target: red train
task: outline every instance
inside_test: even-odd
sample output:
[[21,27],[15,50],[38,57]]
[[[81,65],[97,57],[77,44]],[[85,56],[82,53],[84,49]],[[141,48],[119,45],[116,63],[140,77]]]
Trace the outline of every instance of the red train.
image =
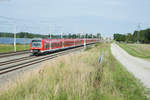
[[49,52],[58,50],[63,49],[74,47],[80,46],[93,43],[98,42],[98,39],[33,39],[31,42],[30,46],[30,50],[33,55],[36,55]]

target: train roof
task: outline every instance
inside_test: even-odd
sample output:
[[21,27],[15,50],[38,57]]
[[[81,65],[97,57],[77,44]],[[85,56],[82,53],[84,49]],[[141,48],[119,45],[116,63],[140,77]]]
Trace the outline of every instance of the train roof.
[[42,38],[32,38],[34,39],[30,39],[33,40],[42,40]]
[[[48,41],[55,41],[53,42],[58,41],[68,41],[79,40],[83,40],[84,38],[71,39],[63,39],[65,38],[59,39],[54,39],[42,38],[33,38],[32,41],[35,40],[39,40],[43,41],[41,40]],[[91,37],[90,39],[86,39],[89,40],[93,40]]]

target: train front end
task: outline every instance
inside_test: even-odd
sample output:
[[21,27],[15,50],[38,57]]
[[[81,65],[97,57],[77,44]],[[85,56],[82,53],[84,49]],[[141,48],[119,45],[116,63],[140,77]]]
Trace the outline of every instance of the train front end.
[[42,46],[42,39],[35,39],[31,40],[30,46],[30,50],[32,54],[33,55],[37,55],[41,54]]

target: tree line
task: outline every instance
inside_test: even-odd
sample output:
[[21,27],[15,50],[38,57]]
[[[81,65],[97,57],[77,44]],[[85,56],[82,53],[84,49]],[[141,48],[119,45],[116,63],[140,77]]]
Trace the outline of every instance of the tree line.
[[[47,37],[47,35],[43,35],[30,33],[26,32],[18,32],[20,33],[16,33],[16,38],[42,38]],[[13,38],[14,37],[14,33],[0,32],[0,37],[8,37]]]
[[131,33],[123,34],[115,33],[113,37],[115,38],[113,39],[119,42],[124,42],[133,43],[137,42],[144,43],[150,43],[150,28],[149,28],[147,29],[146,29],[138,31],[134,31],[134,32],[132,35]]
[[[16,33],[16,38],[49,38],[50,36],[50,34],[48,35],[35,34],[26,32],[18,32],[20,33]],[[72,34],[70,33],[66,35],[64,34],[63,33],[63,38],[101,38],[101,34],[99,33],[95,34],[97,35],[87,34],[83,35],[79,34]],[[13,38],[14,37],[14,33],[0,32],[0,37],[8,37]],[[61,38],[61,35],[57,35],[51,34],[51,38]]]

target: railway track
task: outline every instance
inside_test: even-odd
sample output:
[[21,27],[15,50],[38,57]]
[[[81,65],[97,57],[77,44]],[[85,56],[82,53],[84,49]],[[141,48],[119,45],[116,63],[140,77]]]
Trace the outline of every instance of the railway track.
[[[10,72],[23,68],[28,67],[32,65],[40,63],[47,60],[55,58],[59,56],[60,56],[74,52],[78,51],[79,50],[83,49],[83,47],[77,47],[79,48],[69,49],[64,51],[58,52],[48,55],[36,57],[35,56],[23,57],[22,59],[18,58],[20,59],[16,59],[4,62],[0,62],[0,65],[6,65],[9,64],[14,63],[25,60],[30,60],[28,61],[27,61],[17,64],[5,67],[2,67],[0,66],[0,75],[5,74],[9,72]],[[32,57],[32,61],[31,59]]]
[[30,59],[35,58],[35,56],[26,56],[28,57],[24,57],[11,60],[0,62],[0,66],[6,65],[18,62]]
[[29,50],[25,50],[21,51],[14,52],[4,53],[0,53],[0,58],[9,57],[10,56],[19,55],[27,53],[31,53],[30,52]]

